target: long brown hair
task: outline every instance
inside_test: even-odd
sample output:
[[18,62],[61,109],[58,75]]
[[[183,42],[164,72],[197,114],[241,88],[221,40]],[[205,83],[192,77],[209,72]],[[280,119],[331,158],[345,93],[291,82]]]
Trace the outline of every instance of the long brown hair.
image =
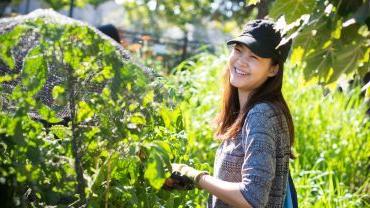
[[[240,113],[239,111],[240,107],[238,96],[238,89],[230,84],[230,71],[228,66],[225,67],[224,76],[224,87],[222,104],[220,112],[215,119],[217,128],[215,134],[216,138],[223,140],[228,139],[235,138],[238,133],[242,128],[244,124],[244,121],[249,111],[255,104],[263,102],[268,103],[273,108],[275,112],[282,112],[285,116],[287,121],[289,132],[290,145],[292,148],[294,141],[294,126],[291,114],[288,106],[281,91],[282,90],[284,67],[284,62],[273,58],[271,64],[275,65],[278,64],[279,68],[276,75],[267,79],[261,86],[251,92],[246,103],[242,108]],[[294,158],[294,156],[291,151],[291,158]],[[280,119],[280,123],[282,126],[282,122]]]

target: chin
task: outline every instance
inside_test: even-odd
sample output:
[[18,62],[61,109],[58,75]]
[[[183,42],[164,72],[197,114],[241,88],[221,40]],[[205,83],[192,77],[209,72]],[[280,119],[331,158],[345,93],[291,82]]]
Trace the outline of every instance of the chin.
[[230,78],[230,85],[238,89],[238,90],[249,91],[254,88],[250,85],[250,81],[241,79]]
[[245,83],[242,83],[239,81],[234,80],[230,79],[230,82],[231,86],[238,88],[244,88],[245,87]]

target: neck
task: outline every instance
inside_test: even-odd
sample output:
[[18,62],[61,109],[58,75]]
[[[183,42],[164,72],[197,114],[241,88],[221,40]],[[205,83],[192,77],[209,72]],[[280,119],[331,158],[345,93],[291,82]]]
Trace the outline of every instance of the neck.
[[247,103],[249,95],[250,95],[250,91],[245,91],[238,89],[238,95],[240,107],[239,111],[240,113],[242,109],[245,104]]

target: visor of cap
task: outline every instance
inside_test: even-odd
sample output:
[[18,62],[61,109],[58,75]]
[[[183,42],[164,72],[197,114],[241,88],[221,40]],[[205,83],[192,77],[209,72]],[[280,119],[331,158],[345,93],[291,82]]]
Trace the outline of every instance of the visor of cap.
[[245,45],[254,53],[259,56],[263,58],[271,58],[275,56],[274,53],[274,49],[270,49],[264,46],[260,43],[252,36],[245,34],[242,35],[231,40],[227,41],[227,45],[235,44],[236,43],[240,43]]

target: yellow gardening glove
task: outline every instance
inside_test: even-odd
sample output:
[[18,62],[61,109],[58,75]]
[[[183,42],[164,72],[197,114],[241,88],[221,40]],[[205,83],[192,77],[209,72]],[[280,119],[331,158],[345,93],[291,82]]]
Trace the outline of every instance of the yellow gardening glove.
[[173,163],[172,166],[172,174],[170,178],[166,180],[164,187],[167,189],[171,190],[172,189],[189,190],[194,188],[194,185],[198,187],[199,188],[198,184],[199,182],[200,176],[204,175],[209,173],[205,171],[200,171],[193,168],[185,164],[179,164]]
[[185,164],[181,164],[173,163],[172,166],[172,172],[178,172],[182,175],[187,177],[196,185],[198,185],[199,181],[201,175],[208,174],[208,172],[204,171],[200,171],[193,168]]

